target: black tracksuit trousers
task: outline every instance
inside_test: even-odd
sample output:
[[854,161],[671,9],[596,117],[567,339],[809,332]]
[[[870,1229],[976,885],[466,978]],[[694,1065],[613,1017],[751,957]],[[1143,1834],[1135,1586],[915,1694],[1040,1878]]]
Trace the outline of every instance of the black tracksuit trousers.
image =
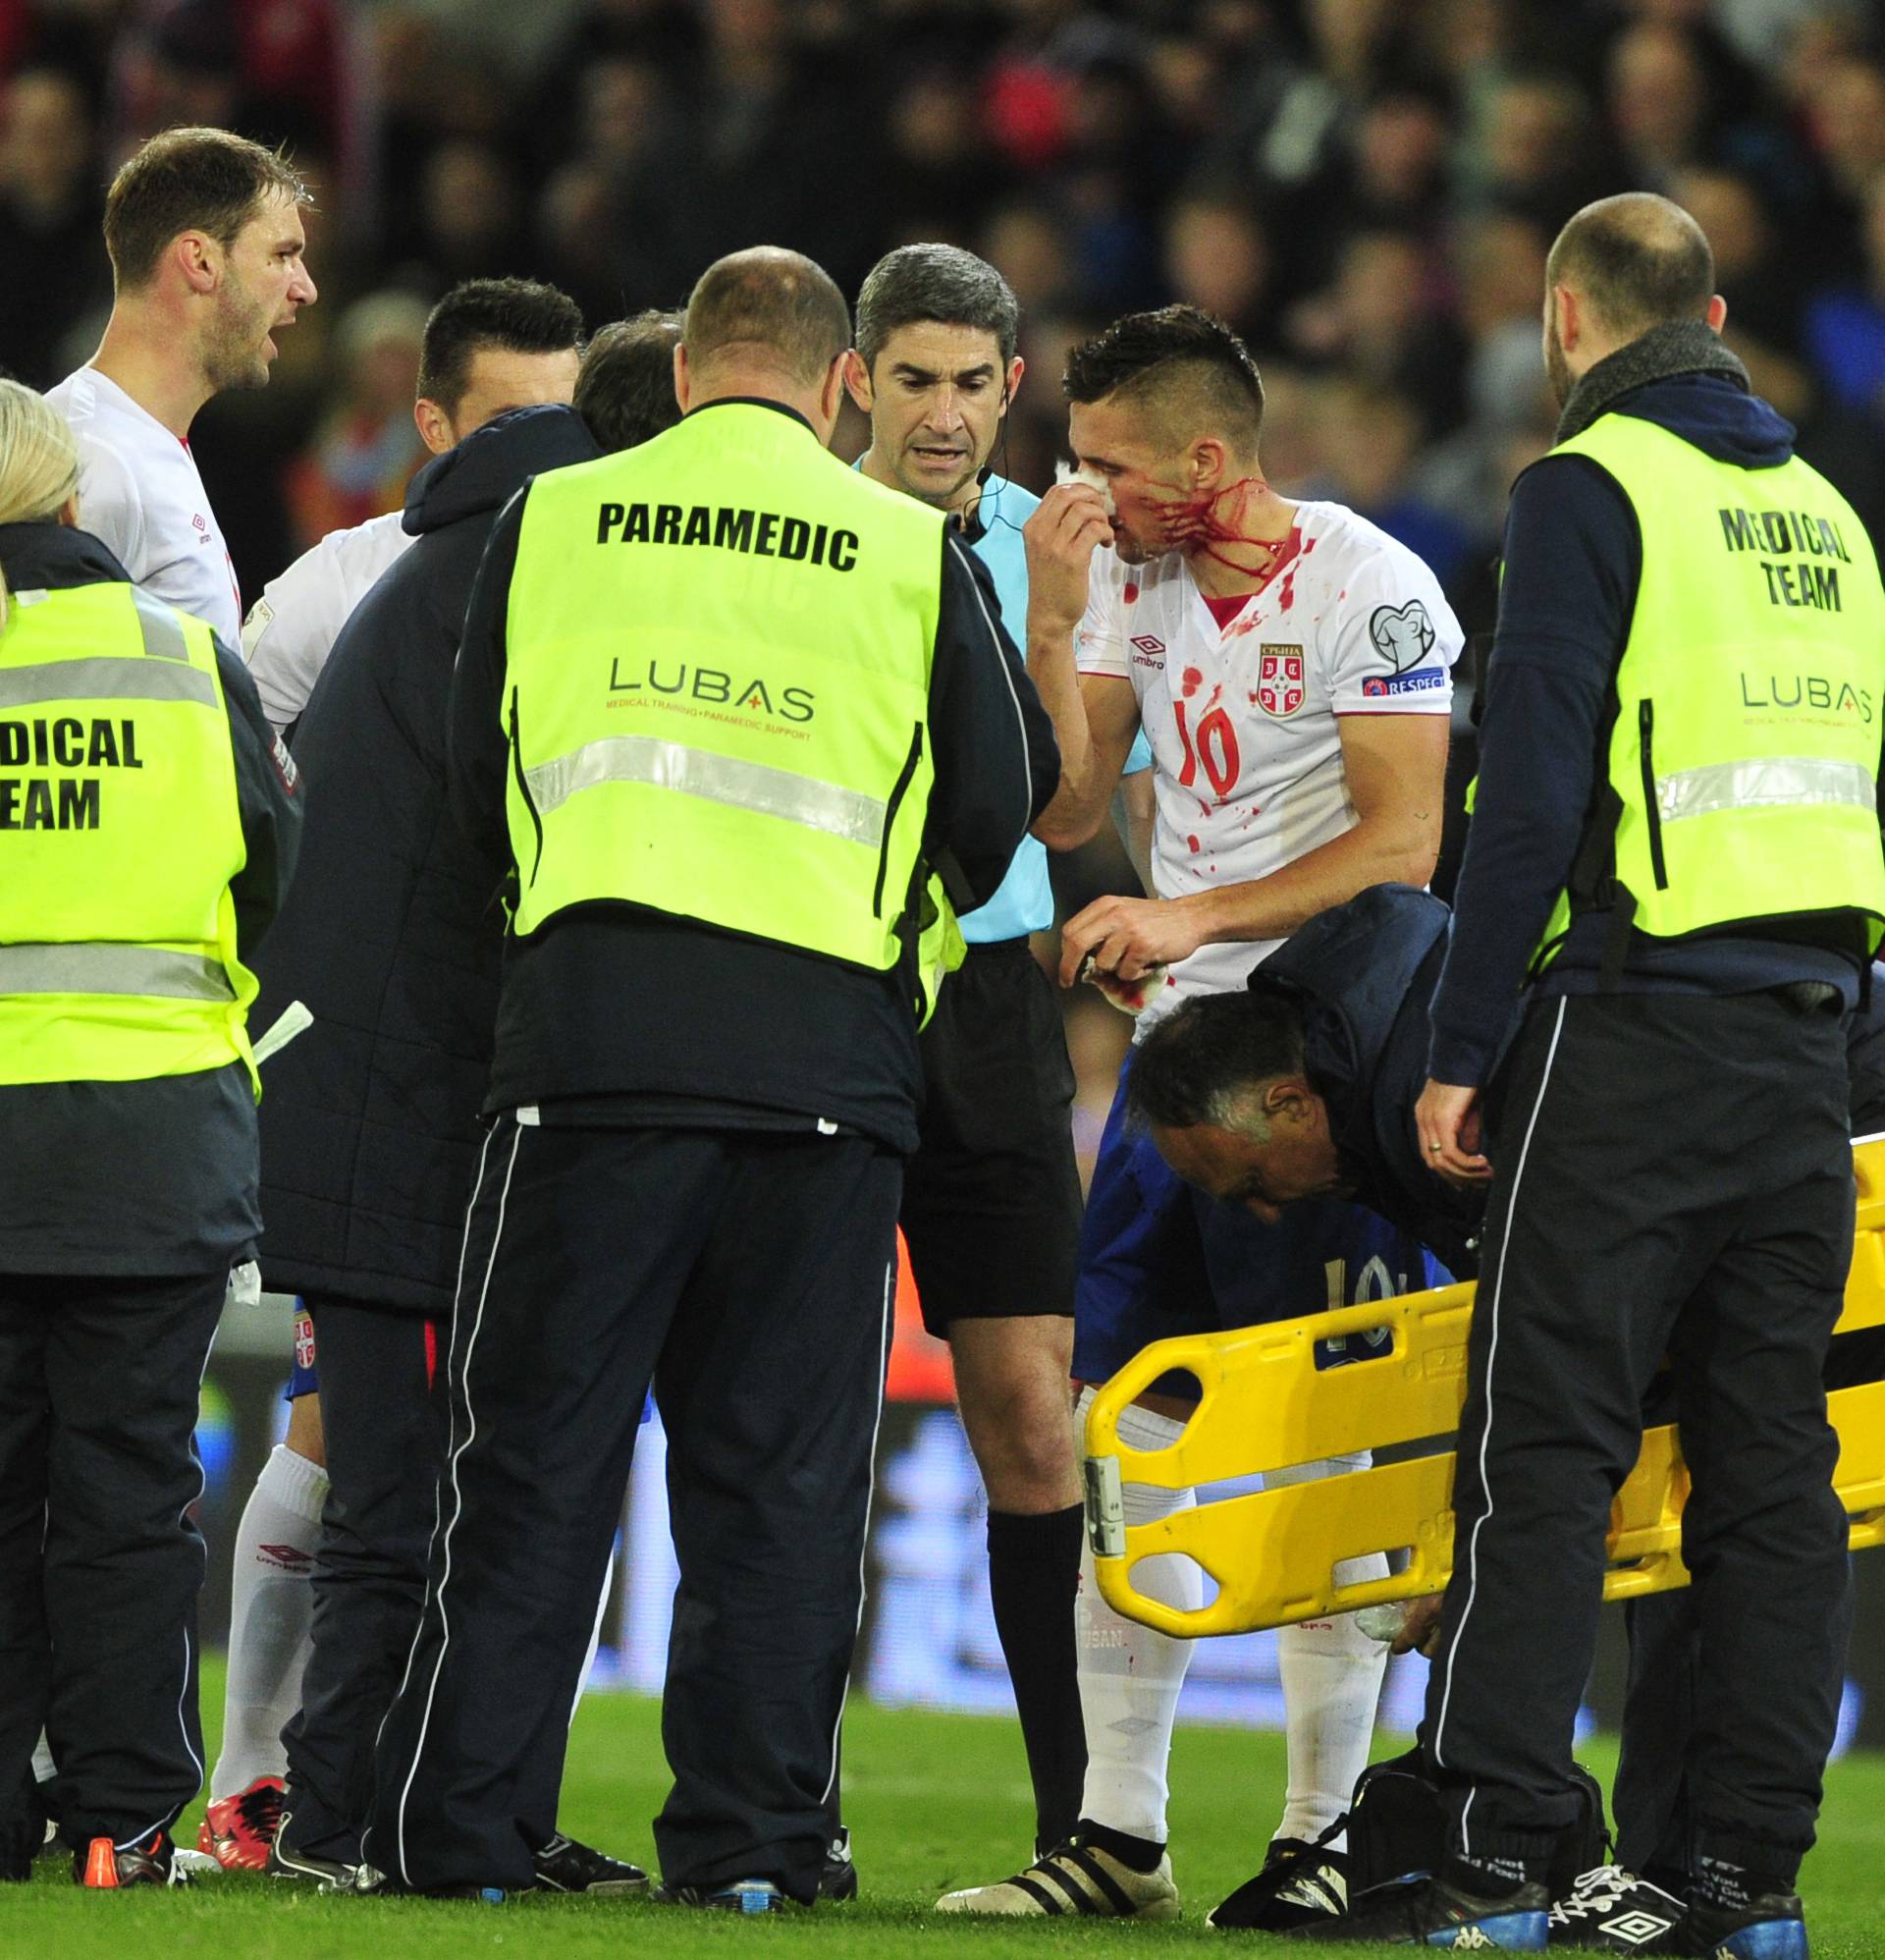
[[1771,993],[1730,997],[1598,995],[1535,1002],[1487,1104],[1494,1170],[1458,1449],[1453,1578],[1446,1594],[1423,1734],[1428,1762],[1447,1792],[1455,1853],[1477,1866],[1507,1869],[1541,1857],[1578,1807],[1568,1776],[1574,1717],[1594,1648],[1609,1504],[1639,1454],[1643,1398],[1665,1352],[1673,1361],[1691,1489],[1682,1529],[1702,1642],[1687,1766],[1695,1849],[1789,1883],[1810,1842],[1842,1687],[1849,1584],[1846,1518],[1830,1487],[1837,1443],[1827,1423],[1821,1375],[1850,1259],[1854,1221],[1844,1045],[1839,1015]]
[[680,1569],[664,1708],[664,1746],[675,1782],[654,1829],[663,1877],[678,1886],[768,1877],[804,1903],[817,1896],[836,1732],[862,1603],[866,1523],[892,1298],[901,1160],[865,1138],[740,1130],[538,1128],[505,1115],[486,1142],[468,1225],[450,1364],[450,1433],[423,1618],[377,1751],[367,1860],[412,1887],[529,1885],[535,1849],[554,1833],[568,1717],[621,1504],[650,1376],[668,1433],[671,1520]]
[[435,1324],[416,1314],[331,1296],[307,1300],[318,1333],[322,1410],[330,1482],[313,1580],[312,1649],[303,1677],[300,1708],[283,1731],[289,1769],[286,1842],[296,1851],[351,1864],[360,1858],[359,1835],[370,1804],[374,1742],[405,1666],[425,1597],[428,1552],[437,1514],[437,1483],[444,1452],[444,1366]]
[[58,1768],[48,1797],[69,1840],[81,1846],[102,1834],[124,1848],[170,1824],[197,1792],[204,1774],[197,1692],[196,1608],[205,1567],[204,1544],[189,1513],[204,1488],[192,1442],[202,1378],[225,1297],[227,1270],[201,1275],[145,1279],[0,1274],[0,1825],[12,1825],[30,1786],[28,1763],[43,1724]]

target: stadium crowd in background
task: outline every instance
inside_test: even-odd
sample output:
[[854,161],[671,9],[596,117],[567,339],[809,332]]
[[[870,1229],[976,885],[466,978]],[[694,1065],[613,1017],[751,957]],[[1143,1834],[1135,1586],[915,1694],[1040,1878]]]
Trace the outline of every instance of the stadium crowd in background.
[[[318,198],[305,219],[326,300],[287,340],[270,388],[210,403],[191,438],[246,601],[327,529],[395,509],[424,459],[409,418],[421,311],[462,276],[547,278],[578,298],[590,328],[646,306],[674,306],[708,258],[763,236],[810,251],[850,293],[886,248],[920,238],[963,243],[999,266],[1022,302],[1021,354],[1040,376],[1058,375],[1068,348],[1128,307],[1188,299],[1238,328],[1265,373],[1266,471],[1284,492],[1335,498],[1378,522],[1431,565],[1470,636],[1491,627],[1493,560],[1511,477],[1548,446],[1554,416],[1536,357],[1544,252],[1557,227],[1587,198],[1633,187],[1673,194],[1704,225],[1730,310],[1725,339],[1877,538],[1885,532],[1885,40],[1865,0],[566,0],[524,11],[486,0],[0,0],[0,254],[33,276],[0,283],[0,361],[44,388],[89,356],[111,298],[99,225],[104,184],[138,139],[172,121],[218,123],[291,144]],[[1125,1028],[1092,997],[1069,1009],[1082,1170],[1090,1169]],[[996,465],[1019,484],[1045,489],[1065,437],[1054,389],[1022,393]],[[1059,867],[1065,903],[1131,886],[1125,860],[1105,838]],[[848,457],[869,442],[862,416],[847,408],[835,444]],[[1448,891],[1459,844],[1454,817],[1437,880]],[[1471,752],[1456,742],[1455,806]]]
[[[761,236],[806,249],[850,292],[885,249],[917,238],[962,243],[999,265],[1020,297],[1028,365],[1055,374],[1067,347],[1124,309],[1188,299],[1226,318],[1253,347],[1269,389],[1268,467],[1285,488],[1343,500],[1426,557],[1472,628],[1488,624],[1490,559],[1514,468],[1543,451],[1552,421],[1535,355],[1543,253],[1557,226],[1588,198],[1631,187],[1670,193],[1701,221],[1721,264],[1730,345],[1876,532],[1885,513],[1885,45],[1861,0],[1431,0],[1418,6],[1377,0],[565,0],[527,13],[479,0],[453,5],[246,0],[0,0],[0,249],[35,273],[0,291],[0,345],[22,380],[48,387],[89,354],[110,289],[97,222],[102,186],[137,139],[171,121],[215,123],[289,142],[318,192],[309,232],[328,300],[288,348],[272,389],[211,409],[197,438],[245,594],[329,528],[392,507],[422,459],[406,414],[421,308],[461,276],[514,274],[551,280],[579,299],[590,324],[679,300],[704,261]],[[1018,481],[1044,487],[1064,437],[1058,403],[1044,389],[1019,400],[1003,467]]]

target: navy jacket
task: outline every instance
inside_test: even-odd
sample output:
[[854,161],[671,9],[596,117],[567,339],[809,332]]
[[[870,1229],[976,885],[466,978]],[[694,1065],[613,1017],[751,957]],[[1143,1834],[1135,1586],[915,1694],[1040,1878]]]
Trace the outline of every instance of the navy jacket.
[[262,1116],[263,1274],[274,1289],[355,1298],[440,1317],[449,1315],[480,1129],[477,1116],[490,1062],[503,927],[487,872],[450,815],[446,779],[448,705],[466,602],[495,517],[529,474],[593,459],[598,449],[574,410],[551,407],[510,412],[428,464],[409,489],[404,524],[418,540],[383,576],[348,621],[300,720],[294,744],[311,807],[299,876],[262,961],[258,1026],[297,998],[314,1013],[314,1025],[267,1064]]
[[[144,1081],[27,1084],[0,1088],[0,1271],[153,1278],[215,1273],[248,1258],[258,1229],[255,1105],[247,1067],[237,1062],[222,1068]],[[217,642],[216,655],[230,725],[245,862],[231,882],[240,953],[250,964],[294,872],[302,810],[294,776],[238,653]],[[90,534],[49,523],[0,525],[0,564],[12,591],[72,588],[98,582],[128,582],[128,574],[109,550]],[[250,1013],[251,1033],[265,1026],[259,1007]]]
[[[1415,1235],[1463,1279],[1478,1272],[1477,1245],[1488,1187],[1460,1191],[1429,1170],[1414,1125],[1414,1109],[1426,1080],[1428,1012],[1447,948],[1448,908],[1431,895],[1403,885],[1383,885],[1314,917],[1252,973],[1249,989],[1286,993],[1298,1002],[1304,1018],[1306,1074],[1327,1107],[1331,1131],[1359,1202]],[[1848,1022],[1851,1120],[1855,1137],[1885,1131],[1885,966],[1874,966],[1869,1004]],[[1515,1003],[1507,1017],[1515,1027],[1521,1009]]]
[[1306,1074],[1327,1109],[1331,1133],[1359,1202],[1417,1237],[1462,1279],[1477,1273],[1476,1243],[1483,1210],[1483,1192],[1461,1192],[1428,1170],[1414,1124],[1414,1109],[1427,1075],[1428,1010],[1445,953],[1449,908],[1431,894],[1404,885],[1376,886],[1310,920],[1249,976],[1249,991],[1286,994],[1297,1002],[1304,1018]]
[[[1508,515],[1498,626],[1486,678],[1476,810],[1455,894],[1453,946],[1434,1007],[1429,1071],[1440,1082],[1478,1086],[1487,1081],[1512,1024],[1512,1010],[1607,773],[1608,715],[1641,576],[1641,544],[1633,510],[1613,478],[1587,458],[1550,455],[1523,473],[1514,486]],[[1855,1003],[1863,962],[1834,951],[1768,939],[1717,937],[1661,943],[1632,929],[1621,986],[1628,992],[1744,993],[1800,980],[1827,980]],[[1653,382],[1620,397],[1612,409],[1667,427],[1714,459],[1750,470],[1777,467],[1792,457],[1794,430],[1770,406],[1723,375],[1695,373]],[[1596,992],[1610,915],[1592,911],[1581,918],[1534,992],[1538,996]]]

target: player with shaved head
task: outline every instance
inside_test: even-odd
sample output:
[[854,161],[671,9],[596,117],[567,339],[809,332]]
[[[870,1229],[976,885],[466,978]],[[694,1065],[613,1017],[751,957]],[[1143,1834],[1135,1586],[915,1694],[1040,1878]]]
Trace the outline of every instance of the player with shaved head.
[[[1238,987],[1261,959],[1315,913],[1384,880],[1426,884],[1437,851],[1457,625],[1431,573],[1415,555],[1346,508],[1285,497],[1264,476],[1262,379],[1238,336],[1198,307],[1178,306],[1124,317],[1071,354],[1064,378],[1079,480],[1052,489],[1028,523],[1028,662],[1062,744],[1062,787],[1036,829],[1050,847],[1074,848],[1102,824],[1136,733],[1152,743],[1157,818],[1151,897],[1098,899],[1063,928],[1062,983],[1089,969],[1114,990],[1150,992],[1141,1029],[1195,994]],[[1123,1119],[1124,1073],[1088,1195],[1075,1302],[1074,1378],[1100,1384],[1154,1338],[1292,1316],[1427,1283],[1426,1257],[1412,1239],[1336,1196],[1316,1201],[1273,1225],[1190,1192]],[[1089,1554],[1076,1614],[1089,1762],[1082,1818],[1071,1842],[1007,1882],[951,1895],[956,1911],[1171,1917],[1178,1899],[1165,1847],[1166,1755],[1190,1645],[1118,1617],[1097,1595]],[[1243,1924],[1282,1928],[1341,1909],[1345,1885],[1340,1848],[1311,1848],[1342,1810],[1366,1757],[1386,1651],[1346,1618],[1285,1630],[1278,1640],[1290,1744],[1290,1794],[1272,1845],[1274,1890]],[[1127,1413],[1120,1433],[1140,1448],[1164,1447],[1190,1414],[1181,1385]],[[1176,1606],[1198,1606],[1203,1576],[1186,1560],[1144,1564],[1137,1581]],[[1144,1523],[1191,1497],[1128,1485],[1127,1520]],[[1346,1466],[1317,1463],[1282,1473],[1296,1480]]]

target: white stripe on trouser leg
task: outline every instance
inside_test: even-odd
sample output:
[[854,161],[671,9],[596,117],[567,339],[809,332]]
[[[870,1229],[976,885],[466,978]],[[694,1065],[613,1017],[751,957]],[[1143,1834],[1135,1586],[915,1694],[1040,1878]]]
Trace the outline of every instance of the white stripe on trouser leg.
[[[411,1881],[406,1865],[404,1826],[406,1807],[422,1754],[450,1638],[445,1597],[452,1571],[452,1538],[463,1509],[458,1474],[460,1457],[476,1437],[477,1425],[470,1398],[470,1370],[501,1240],[509,1195],[522,1130],[513,1123],[512,1148],[506,1171],[486,1271],[481,1284],[476,1313],[466,1340],[463,1363],[460,1372],[467,1428],[463,1443],[453,1442],[448,1461],[454,1499],[453,1519],[444,1527],[443,1548],[444,1562],[436,1598],[440,1621],[440,1647],[407,1776],[396,1810],[395,1838],[402,1878],[409,1885]],[[457,1408],[453,1397],[452,1424],[456,1432]]]
[[617,1565],[616,1552],[613,1546],[596,1605],[594,1623],[571,1705],[569,1719],[572,1723],[588,1686],[598,1652],[604,1617]]
[[[1119,1615],[1099,1594],[1091,1546],[1084,1536],[1075,1616],[1078,1676],[1088,1748],[1082,1814],[1094,1823],[1159,1843],[1165,1842],[1169,1746],[1178,1700],[1195,1643],[1173,1637]],[[1142,1595],[1182,1610],[1203,1606],[1203,1572],[1188,1555],[1164,1554],[1141,1560],[1132,1570],[1132,1583]],[[1126,1483],[1122,1488],[1124,1521],[1141,1526],[1195,1506],[1196,1492]],[[1184,1430],[1184,1423],[1133,1404],[1119,1414],[1116,1433],[1127,1445],[1148,1452],[1167,1448]],[[1076,1435],[1081,1434],[1095,1390],[1085,1388],[1075,1409]]]
[[[1534,1106],[1527,1122],[1514,1173],[1489,1298],[1475,1310],[1485,1312],[1490,1330],[1486,1370],[1486,1401],[1478,1462],[1483,1508],[1473,1529],[1467,1551],[1468,1589],[1466,1602],[1441,1666],[1445,1680],[1431,1745],[1435,1766],[1445,1768],[1443,1745],[1454,1681],[1454,1665],[1466,1626],[1476,1604],[1479,1578],[1478,1546],[1482,1527],[1492,1514],[1493,1502],[1487,1480],[1486,1461],[1493,1417],[1492,1384],[1499,1338],[1503,1280],[1524,1171],[1563,1028],[1567,1000],[1561,997]],[[1470,1849],[1464,1831],[1471,1805],[1471,1796],[1462,1812],[1463,1849]]]
[[[474,1176],[472,1192],[467,1200],[464,1225],[461,1231],[460,1261],[454,1286],[455,1328],[457,1303],[461,1296],[471,1219],[481,1192],[491,1140],[496,1130],[495,1124],[486,1131]],[[424,1624],[424,1607],[408,1653],[407,1661],[400,1685],[376,1733],[375,1749],[377,1753],[392,1708],[404,1695],[410,1680]],[[435,1529],[428,1539],[427,1569],[429,1573],[431,1544],[437,1540],[443,1517],[443,1478],[435,1480]],[[449,1377],[449,1348],[447,1364]]]
[[[191,1647],[188,1625],[183,1629],[184,1666],[176,1713],[185,1749],[196,1770],[198,1784],[164,1817],[127,1840],[113,1845],[116,1851],[126,1850],[142,1843],[156,1830],[168,1830],[188,1802],[192,1801],[202,1787],[203,1762],[189,1739],[188,1709],[191,1680]],[[199,1502],[207,1488],[206,1472],[195,1443],[193,1425],[188,1446],[198,1472],[198,1490],[186,1503],[179,1517],[180,1528],[187,1527],[190,1509]],[[199,1368],[197,1402],[200,1407],[202,1387],[214,1347],[215,1330],[211,1330]],[[208,1548],[197,1533],[198,1549],[206,1570]]]
[[[893,1258],[887,1266],[882,1309],[876,1416],[874,1420],[870,1451],[863,1539],[858,1579],[859,1604],[852,1650],[863,1623],[869,1546],[869,1524],[874,1497],[876,1456],[884,1407],[890,1335],[893,1318],[897,1264]],[[837,1777],[839,1739],[851,1673],[847,1666],[831,1740],[831,1767],[820,1802],[828,1805]]]
[[[1277,1632],[1278,1670],[1284,1699],[1288,1774],[1285,1810],[1274,1836],[1312,1842],[1350,1807],[1355,1783],[1367,1765],[1388,1649],[1361,1631],[1352,1612],[1281,1628]],[[1265,1473],[1265,1490],[1285,1488],[1369,1468],[1372,1457],[1364,1451]],[[1334,1562],[1332,1577],[1340,1585],[1387,1577],[1386,1555],[1374,1553]],[[1333,1849],[1345,1849],[1345,1834],[1329,1841]]]

